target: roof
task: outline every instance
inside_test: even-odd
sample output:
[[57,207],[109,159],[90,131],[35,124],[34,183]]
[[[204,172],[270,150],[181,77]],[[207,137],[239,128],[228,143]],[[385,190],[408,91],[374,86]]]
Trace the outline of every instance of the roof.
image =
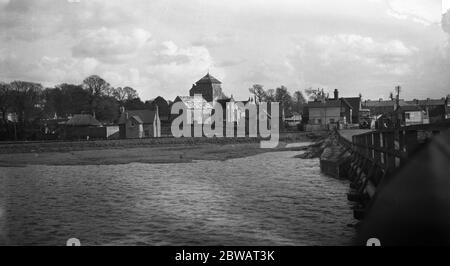
[[350,109],[353,109],[353,107],[346,98],[342,98],[340,99],[342,103],[346,104]]
[[156,111],[145,109],[141,110],[127,110],[123,113],[122,114],[119,120],[119,124],[125,124],[126,122],[126,114],[128,114],[128,117],[131,117],[137,121],[137,122],[145,124],[153,124],[156,112]]
[[179,96],[175,99],[175,102],[182,101],[188,109],[197,109],[195,110],[202,109],[211,109],[213,108],[211,104],[206,101],[203,97],[195,96]]
[[400,109],[402,111],[424,111],[418,106],[413,105],[410,105],[406,106],[400,106],[399,110]]
[[424,100],[417,100],[407,101],[407,103],[412,104],[416,104],[422,106],[432,106],[441,105],[445,105],[446,100],[444,99],[428,99]]
[[325,102],[316,101],[312,102],[308,102],[306,106],[310,108],[317,108],[334,107],[340,107],[341,105],[341,101],[339,100],[329,100]]
[[206,84],[204,83],[209,84],[211,83],[216,84],[221,84],[221,81],[220,81],[208,73],[207,75],[206,75],[198,81],[197,80],[196,84]]
[[101,126],[101,123],[92,116],[93,115],[87,114],[76,114],[78,115],[74,115],[66,124],[66,125],[71,126]]
[[359,111],[361,104],[360,105],[361,101],[361,98],[359,97],[346,97],[342,98],[345,99],[349,104],[353,110]]
[[[362,103],[364,107],[394,107],[395,103],[395,100],[387,100],[375,101],[367,100]],[[412,105],[402,100],[400,100],[399,103],[400,106],[405,106]]]
[[144,123],[140,117],[135,115],[135,116],[130,117],[140,124],[144,124]]

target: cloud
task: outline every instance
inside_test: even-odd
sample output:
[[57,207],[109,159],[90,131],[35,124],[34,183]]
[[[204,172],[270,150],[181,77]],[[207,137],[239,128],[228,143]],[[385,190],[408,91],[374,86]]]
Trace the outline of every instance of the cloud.
[[151,34],[143,29],[134,29],[129,33],[123,33],[117,30],[105,28],[104,27],[99,29],[91,31],[87,31],[78,44],[72,48],[72,52],[75,57],[83,58],[86,57],[96,58],[103,62],[110,63],[119,63],[134,57],[145,44],[150,40]]
[[410,19],[410,20],[424,25],[428,25],[439,22],[441,11],[441,1],[429,0],[386,0],[388,7],[387,13],[392,16],[399,19]]
[[446,13],[442,15],[442,19],[441,23],[443,31],[450,35],[450,8]]
[[351,34],[341,34],[333,36],[318,36],[311,41],[297,47],[298,49],[302,49],[301,54],[304,58],[309,57],[310,61],[319,67],[328,68],[345,69],[359,69],[363,68],[370,69],[372,73],[378,73],[382,72],[388,75],[396,74],[400,75],[405,73],[409,69],[405,61],[414,54],[418,49],[414,47],[408,47],[402,42],[398,40],[377,41],[370,37]]
[[[418,91],[428,91],[430,97],[440,97],[444,86],[448,79],[439,73],[438,67],[447,70],[448,38],[448,19],[441,22],[441,10],[436,17],[435,7],[441,4],[436,0],[342,0],[305,1],[295,0],[250,0],[246,1],[162,0],[82,0],[78,3],[62,0],[0,0],[0,80],[20,79],[42,82],[49,85],[65,82],[80,83],[87,75],[96,74],[103,76],[114,86],[133,86],[145,100],[160,95],[170,98],[180,94],[186,94],[192,84],[208,71],[222,80],[226,92],[242,99],[248,98],[248,87],[255,83],[262,83],[267,88],[274,88],[282,84],[295,89],[305,88],[312,84],[321,84],[346,90],[353,96],[357,87],[365,95],[381,87],[389,89],[399,83],[410,85],[411,98]],[[434,88],[427,90],[426,81]]]

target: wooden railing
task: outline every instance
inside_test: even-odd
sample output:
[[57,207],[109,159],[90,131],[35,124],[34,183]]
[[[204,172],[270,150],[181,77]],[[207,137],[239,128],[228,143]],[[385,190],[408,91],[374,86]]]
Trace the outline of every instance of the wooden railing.
[[378,190],[379,185],[381,181],[386,179],[395,178],[395,170],[400,167],[408,163],[411,156],[420,146],[430,141],[431,137],[445,131],[445,134],[449,134],[450,124],[450,119],[443,122],[433,124],[409,126],[393,129],[383,129],[353,136],[351,141],[337,133],[339,143],[347,149],[351,154],[351,161],[348,172],[348,176],[351,181],[351,185],[352,190],[348,193],[348,200],[357,202],[357,206],[353,210],[355,219],[364,219],[366,208]]
[[[438,123],[430,124],[408,126],[395,129],[384,129],[353,136],[351,142],[340,136],[339,140],[341,144],[351,150],[355,157],[354,159],[359,161],[364,172],[370,177],[371,167],[382,171],[384,177],[389,174],[397,168],[407,163],[410,156],[420,145],[427,142],[431,136],[436,135],[445,130],[450,129],[450,120]],[[379,178],[373,182],[378,184]]]

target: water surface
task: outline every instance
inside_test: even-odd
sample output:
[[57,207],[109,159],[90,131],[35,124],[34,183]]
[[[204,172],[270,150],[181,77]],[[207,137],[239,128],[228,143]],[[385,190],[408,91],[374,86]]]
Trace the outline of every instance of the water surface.
[[346,226],[354,222],[345,194],[348,190],[348,182],[321,175],[318,159],[307,160],[292,158],[300,152],[272,152],[249,157],[222,161],[199,161],[181,164],[140,164],[93,166],[29,166],[22,168],[0,168],[0,244],[19,245],[65,245],[66,240],[73,237],[80,239],[83,245],[344,245],[351,244],[355,229]]

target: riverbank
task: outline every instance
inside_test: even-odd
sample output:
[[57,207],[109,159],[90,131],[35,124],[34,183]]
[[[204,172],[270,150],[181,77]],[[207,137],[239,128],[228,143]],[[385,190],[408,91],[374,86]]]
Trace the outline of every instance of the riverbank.
[[308,146],[286,146],[290,143],[307,142],[313,142],[322,137],[323,133],[295,133],[280,135],[280,145],[274,149],[261,149],[259,140],[247,138],[241,139],[159,139],[128,140],[116,141],[96,141],[53,143],[37,143],[0,145],[0,167],[20,167],[28,165],[102,165],[125,164],[134,162],[145,163],[186,163],[198,160],[224,160],[245,157],[267,152],[280,151],[294,151],[305,150]]

